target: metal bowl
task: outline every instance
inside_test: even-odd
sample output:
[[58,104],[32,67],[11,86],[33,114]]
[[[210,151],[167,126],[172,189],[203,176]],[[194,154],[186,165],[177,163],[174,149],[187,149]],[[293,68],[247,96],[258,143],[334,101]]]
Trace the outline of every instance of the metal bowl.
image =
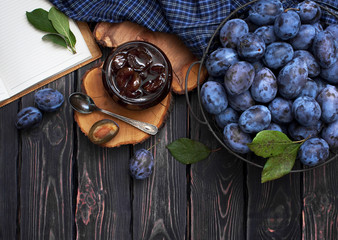
[[[200,124],[204,124],[208,127],[210,131],[220,144],[232,154],[236,157],[245,162],[256,167],[263,169],[264,165],[258,163],[251,160],[255,155],[254,153],[244,154],[239,154],[233,151],[223,143],[222,131],[216,124],[214,120],[212,119],[212,115],[206,112],[203,107],[201,101],[200,90],[201,86],[200,81],[201,76],[202,68],[213,45],[216,37],[217,37],[220,30],[224,24],[235,16],[241,11],[245,10],[252,4],[259,0],[253,0],[239,7],[228,15],[220,24],[216,29],[211,37],[200,61],[192,63],[188,69],[185,80],[185,84],[187,85],[188,77],[190,72],[192,68],[195,64],[200,64],[197,77],[197,91],[199,108],[201,112],[203,119],[199,119],[193,111],[191,111],[193,116]],[[296,169],[296,164],[291,171],[291,173],[297,173],[309,171],[323,166],[331,162],[332,162],[338,158],[338,154],[331,152],[329,158],[324,162],[312,167],[308,167],[300,164],[300,168]],[[321,7],[322,11],[325,11],[338,19],[338,16],[332,10],[338,11],[337,9],[323,2],[315,1]],[[185,94],[187,103],[190,110],[192,109],[190,103],[187,89],[185,89]]]

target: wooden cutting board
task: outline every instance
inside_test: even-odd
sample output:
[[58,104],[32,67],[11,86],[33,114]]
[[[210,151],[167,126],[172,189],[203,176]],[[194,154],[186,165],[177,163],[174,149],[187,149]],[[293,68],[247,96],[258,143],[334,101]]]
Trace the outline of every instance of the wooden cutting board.
[[[189,66],[198,60],[176,35],[167,33],[153,32],[139,25],[129,22],[116,23],[118,24],[106,23],[98,23],[93,33],[95,38],[99,44],[105,47],[114,48],[126,42],[136,40],[149,42],[160,48],[167,56],[173,67],[173,75],[172,92],[179,94],[185,94],[185,79]],[[82,90],[88,94],[100,108],[134,119],[150,123],[160,128],[163,124],[166,118],[172,97],[171,93],[159,104],[151,108],[140,111],[135,111],[129,110],[117,104],[113,100],[105,90],[102,81],[102,65],[89,70],[83,77],[82,82]],[[151,136],[119,120],[110,117],[102,113],[97,112],[87,115],[74,112],[74,116],[82,132],[87,136],[93,123],[105,118],[112,119],[120,125],[120,130],[116,137],[102,146],[107,147],[115,147],[127,144],[138,144]],[[195,64],[192,68],[188,77],[187,86],[188,91],[195,89],[197,85],[197,76],[199,68],[199,64]],[[203,66],[200,77],[200,82],[203,82],[207,76],[207,71]]]

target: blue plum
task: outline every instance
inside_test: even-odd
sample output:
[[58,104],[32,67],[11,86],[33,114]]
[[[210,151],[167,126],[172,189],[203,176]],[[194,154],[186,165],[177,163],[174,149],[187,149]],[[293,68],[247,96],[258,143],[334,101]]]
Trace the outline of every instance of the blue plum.
[[317,34],[322,31],[324,30],[324,29],[321,23],[320,22],[316,22],[316,23],[311,24],[315,29],[316,30],[316,34]]
[[220,83],[222,86],[224,83],[224,76],[217,77],[209,75],[207,79],[207,81],[214,81]]
[[255,24],[259,26],[266,25],[274,23],[275,18],[281,13],[284,11],[282,3],[278,0],[260,0],[254,3],[249,11],[249,16],[248,18]]
[[153,156],[151,152],[145,149],[140,149],[135,152],[135,153],[133,157],[129,160],[129,168],[130,174],[133,178],[141,180],[148,178],[151,174],[153,170],[154,166],[154,161]]
[[338,120],[336,121],[331,123],[324,127],[323,127],[321,135],[324,140],[329,144],[331,150],[333,151],[337,151],[338,149]]
[[228,98],[229,105],[235,110],[239,112],[240,112],[244,111],[250,107],[255,105],[255,102],[251,95],[250,91],[248,90],[238,95],[229,95]]
[[24,129],[37,127],[42,121],[42,114],[39,109],[38,109],[34,107],[26,107],[19,111],[19,112],[17,115],[15,123],[17,129]]
[[237,51],[239,55],[243,60],[251,62],[254,62],[260,59],[264,56],[266,46],[264,41],[263,38],[258,35],[254,33],[248,33],[239,38],[239,40],[237,46]]
[[302,2],[298,4],[299,11],[298,12],[299,15],[302,23],[307,23],[312,24],[319,21],[321,17],[321,9],[314,1],[310,1],[306,0],[307,1],[302,1]]
[[338,62],[337,60],[334,64],[327,68],[322,68],[320,75],[320,76],[328,82],[332,84],[337,85],[338,83]]
[[336,53],[337,53],[334,36],[329,32],[327,31],[323,31],[316,34],[312,46],[312,52],[315,57],[318,61],[319,65],[324,68],[327,68],[334,64],[337,60],[337,58]]
[[230,48],[218,48],[210,54],[206,61],[205,66],[208,72],[211,76],[219,77],[220,76],[224,76],[225,73],[232,64],[239,61],[237,52],[234,49]]
[[309,51],[305,50],[298,50],[294,52],[294,58],[300,57],[304,62],[305,60],[308,70],[308,76],[311,77],[315,77],[319,75],[321,70],[320,66],[315,58]]
[[278,124],[271,122],[270,125],[264,130],[271,130],[276,131],[283,132],[282,128]]
[[316,99],[320,106],[322,111],[321,119],[326,123],[330,123],[335,121],[338,120],[338,91],[336,87],[331,85],[327,85],[319,94]]
[[307,80],[308,75],[308,71],[307,66],[305,61],[304,61],[300,58],[294,58],[294,59],[287,63],[280,71],[278,75],[277,80],[279,92],[280,95],[287,99],[292,99],[298,96],[305,85]]
[[233,151],[237,153],[243,153],[241,154],[249,153],[250,151],[249,146],[248,148],[247,144],[252,142],[252,139],[250,135],[242,131],[238,124],[236,123],[229,123],[224,127],[223,134],[223,140],[226,145],[227,146]]
[[267,46],[264,56],[263,60],[267,67],[274,69],[277,69],[284,66],[287,63],[293,59],[294,55],[294,51],[292,47],[289,43],[283,42],[274,42]]
[[260,105],[256,105],[249,108],[242,113],[239,118],[238,124],[242,130],[243,132],[250,133],[256,133],[265,129],[270,125],[271,121],[271,114],[269,110],[266,106]]
[[264,66],[264,65],[261,60],[256,61],[251,63],[255,70],[255,74],[256,73],[261,70]]
[[255,74],[255,70],[253,66],[249,63],[245,61],[240,61],[230,66],[228,70],[225,75],[224,82],[227,92],[231,95],[237,95],[242,93],[249,89],[253,81]]
[[325,31],[328,31],[329,32],[334,36],[336,48],[338,48],[338,24],[331,24],[327,27],[326,27]]
[[300,124],[304,126],[311,126],[316,125],[319,120],[321,116],[321,110],[320,106],[316,101],[314,98],[306,96],[301,96],[294,100],[292,107],[292,110],[294,117],[298,122]]
[[283,40],[287,40],[293,38],[298,34],[301,24],[300,18],[296,11],[291,10],[287,10],[289,11],[283,12],[276,17],[274,24],[274,30],[277,37]]
[[327,26],[325,30],[331,32],[337,41],[338,39],[338,24],[329,24],[331,25]]
[[309,78],[308,77],[306,83],[304,87],[301,91],[299,95],[299,97],[302,96],[307,96],[315,99],[317,96],[319,92],[318,91],[318,87],[317,82]]
[[267,26],[262,26],[258,28],[254,31],[254,33],[263,38],[264,41],[266,45],[268,45],[272,43],[277,41],[277,38],[274,32],[274,28],[273,25],[269,25]]
[[303,164],[309,166],[314,166],[325,161],[329,156],[329,146],[325,140],[321,138],[311,138],[307,140],[300,146],[300,148],[298,153],[298,157]]
[[283,98],[279,97],[277,97],[269,103],[268,107],[271,113],[272,120],[277,123],[281,123],[284,124],[292,122],[293,118],[292,111],[292,102],[291,100],[287,100]]
[[307,127],[301,125],[297,122],[295,120],[288,125],[288,132],[290,136],[293,140],[298,141],[311,137],[315,137],[319,135],[320,131],[321,131],[323,126],[323,122],[322,121],[318,121],[316,125]]
[[249,28],[247,24],[244,20],[237,18],[228,21],[224,24],[220,30],[220,35],[219,33],[220,41],[223,47],[232,48],[236,48],[239,38],[249,32]]
[[318,92],[317,95],[328,85],[326,81],[319,77],[318,77],[314,79],[313,79],[316,83],[318,88]]
[[296,51],[297,50],[305,50],[310,48],[311,47],[316,34],[316,31],[314,27],[313,26],[308,24],[303,24],[305,25],[301,25],[298,33],[294,38],[290,39],[290,43]]
[[206,111],[212,114],[218,114],[227,108],[228,104],[227,95],[224,88],[220,83],[213,81],[208,81],[203,84],[201,90],[201,101]]
[[219,114],[215,115],[215,119],[218,126],[223,129],[227,124],[232,123],[237,123],[239,118],[239,116],[238,112],[233,109],[234,108],[229,107],[227,108]]
[[268,68],[264,67],[263,69],[256,73],[255,77],[250,89],[251,93],[252,96],[255,101],[263,103],[267,103],[271,101],[276,97],[277,91],[277,81],[275,76],[272,71]]
[[64,96],[58,91],[54,89],[50,88],[46,88],[38,91],[34,94],[34,101],[38,108],[43,111],[48,112],[52,112],[56,111],[61,107],[64,102]]

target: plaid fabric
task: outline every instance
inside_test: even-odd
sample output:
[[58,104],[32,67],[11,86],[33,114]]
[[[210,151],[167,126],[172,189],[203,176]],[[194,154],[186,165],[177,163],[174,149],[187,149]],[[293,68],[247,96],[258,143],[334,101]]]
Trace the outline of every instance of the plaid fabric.
[[[198,57],[202,56],[203,52],[216,28],[228,14],[237,8],[250,1],[247,0],[166,0],[75,0],[50,0],[58,9],[73,19],[88,22],[98,22],[103,21],[117,23],[115,22],[129,21],[137,23],[155,31],[171,32],[177,34],[191,50]],[[337,22],[335,18],[324,13],[323,19],[329,23]],[[298,1],[283,0],[284,7],[288,7],[294,5]],[[323,0],[324,2],[333,6],[338,7],[338,1],[334,0]]]

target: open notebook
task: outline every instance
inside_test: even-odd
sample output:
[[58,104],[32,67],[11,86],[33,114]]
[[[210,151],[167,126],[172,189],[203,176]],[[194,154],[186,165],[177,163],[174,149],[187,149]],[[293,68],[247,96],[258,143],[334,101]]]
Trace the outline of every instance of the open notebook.
[[76,23],[70,19],[70,27],[77,39],[76,47],[77,53],[73,54],[66,49],[51,42],[42,40],[42,37],[45,33],[34,28],[28,21],[26,17],[26,11],[30,12],[37,8],[41,8],[47,11],[52,7],[52,4],[46,0],[13,0],[9,1],[1,1],[0,5],[1,27],[2,35],[0,38],[0,107],[20,97],[27,93],[36,89],[92,61],[101,57],[101,52],[94,39],[87,24],[83,23]]

